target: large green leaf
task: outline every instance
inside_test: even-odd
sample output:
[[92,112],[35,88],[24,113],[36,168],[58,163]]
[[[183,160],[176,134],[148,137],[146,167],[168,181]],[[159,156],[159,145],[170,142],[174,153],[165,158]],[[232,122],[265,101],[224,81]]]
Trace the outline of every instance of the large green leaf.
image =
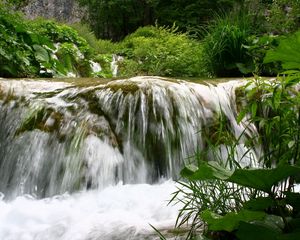
[[212,231],[225,231],[223,230],[230,232],[234,230],[238,229],[239,225],[241,221],[245,221],[248,222],[256,220],[262,220],[264,219],[266,215],[264,212],[258,211],[254,211],[244,210],[244,209],[237,213],[232,212],[228,213],[224,216],[221,216],[212,212],[208,210],[206,210],[201,213],[201,217],[208,225],[208,229]]
[[278,61],[282,63],[282,67],[285,69],[300,69],[300,30],[293,35],[285,39],[281,40],[279,46],[274,50],[272,50],[268,51],[264,60],[264,63],[269,63]]
[[233,174],[226,180],[232,182],[245,186],[253,188],[267,192],[270,192],[272,187],[273,186],[289,177],[300,173],[300,168],[298,167],[287,165],[280,165],[275,168],[271,169],[239,169],[235,170]]
[[181,176],[185,177],[191,180],[209,180],[218,179],[225,180],[229,178],[232,175],[233,171],[228,170],[222,167],[218,164],[215,162],[208,162],[210,163],[205,162],[201,162],[199,166],[198,167],[194,165],[187,165],[181,172]]
[[300,173],[300,168],[295,166],[285,165],[280,165],[275,168],[271,169],[238,169],[231,171],[226,169],[214,162],[202,162],[198,168],[194,166],[187,166],[181,171],[181,175],[191,180],[210,180],[217,179],[224,180],[228,182],[236,183],[243,186],[248,187],[267,192],[270,192],[272,187],[273,186],[291,176],[296,175]]
[[268,208],[272,207],[276,205],[275,200],[270,197],[259,197],[250,200],[244,203],[243,206],[246,210],[247,209],[255,211],[263,211],[267,209]]
[[39,45],[34,45],[32,46],[34,50],[35,58],[40,62],[48,62],[49,60],[49,54],[47,50],[41,46]]
[[274,240],[277,238],[278,234],[278,232],[276,231],[274,231],[274,229],[266,225],[258,224],[254,224],[246,222],[241,222],[236,234],[237,238],[241,240]]

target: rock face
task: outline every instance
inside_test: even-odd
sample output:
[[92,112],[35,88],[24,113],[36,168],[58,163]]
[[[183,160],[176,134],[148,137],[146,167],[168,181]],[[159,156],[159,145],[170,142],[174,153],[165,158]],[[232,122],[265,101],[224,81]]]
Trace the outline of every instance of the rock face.
[[87,15],[87,11],[82,7],[80,7],[76,0],[32,0],[27,2],[29,3],[21,9],[27,18],[32,19],[38,17],[42,17],[50,19],[54,19],[65,22],[70,23],[78,22]]

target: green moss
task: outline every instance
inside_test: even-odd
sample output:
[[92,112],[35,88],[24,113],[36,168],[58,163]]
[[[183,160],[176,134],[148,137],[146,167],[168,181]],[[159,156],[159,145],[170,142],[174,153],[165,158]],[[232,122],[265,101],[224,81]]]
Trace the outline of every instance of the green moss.
[[[22,122],[19,127],[16,131],[15,135],[18,135],[24,132],[28,131],[32,131],[36,129],[38,129],[44,132],[52,132],[56,131],[58,132],[63,116],[61,113],[53,111],[52,109],[46,109],[46,108],[42,106],[34,109],[29,112]],[[51,118],[53,122],[51,125],[47,124],[47,119]]]
[[137,84],[129,80],[122,82],[116,82],[118,83],[113,82],[110,84],[108,84],[108,86],[112,91],[116,92],[120,90],[124,93],[126,94],[131,93],[133,93],[139,90],[140,88]]
[[0,99],[3,100],[3,104],[6,104],[10,102],[11,101],[17,100],[18,98],[14,93],[14,91],[13,90],[9,90],[6,94],[0,87]]
[[242,110],[243,102],[244,97],[245,99],[245,94],[244,87],[242,86],[238,87],[235,90],[235,95],[236,99],[235,103],[236,101],[237,112],[240,112]]

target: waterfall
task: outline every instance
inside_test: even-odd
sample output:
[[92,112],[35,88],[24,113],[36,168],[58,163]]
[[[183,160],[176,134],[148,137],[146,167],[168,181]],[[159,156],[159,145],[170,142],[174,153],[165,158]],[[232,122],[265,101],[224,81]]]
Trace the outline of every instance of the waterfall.
[[118,73],[118,66],[119,62],[123,61],[124,60],[122,56],[119,56],[115,54],[112,55],[111,69],[112,75],[113,77],[117,77]]
[[[50,239],[128,239],[126,238],[114,238],[104,231],[108,229],[113,233],[112,225],[117,222],[118,217],[107,217],[109,227],[106,229],[104,209],[108,209],[113,205],[106,205],[111,201],[116,201],[117,209],[111,209],[113,215],[118,211],[126,220],[126,227],[121,228],[118,233],[131,239],[140,239],[137,225],[140,212],[132,215],[138,219],[132,220],[128,214],[131,210],[128,204],[139,206],[136,199],[140,199],[144,204],[140,210],[144,207],[154,210],[153,214],[143,213],[147,215],[141,224],[141,229],[149,229],[148,221],[153,221],[162,227],[170,226],[170,219],[176,220],[176,211],[169,209],[164,215],[161,201],[158,205],[152,194],[157,196],[160,201],[164,200],[175,189],[173,182],[166,179],[177,179],[185,161],[203,148],[204,144],[200,130],[215,123],[222,112],[226,118],[233,135],[239,136],[244,129],[236,121],[236,112],[235,89],[242,82],[232,81],[216,85],[190,83],[185,81],[165,79],[157,77],[137,77],[132,79],[90,83],[49,81],[13,80],[0,80],[0,190],[3,194],[0,203],[0,211],[7,212],[9,208],[14,208],[16,218],[27,218],[28,213],[32,221],[38,222],[42,230],[36,231],[30,227],[32,235],[22,228],[19,232],[15,232],[7,225],[0,233],[0,238],[5,231],[10,233],[11,239],[41,239],[46,230]],[[94,218],[88,219],[94,223],[87,223],[83,232],[75,233],[76,224],[70,220],[56,226],[55,222],[58,216],[57,210],[51,215],[51,209],[55,206],[72,219],[82,218],[85,213],[96,209],[102,213]],[[30,206],[37,211],[43,211],[47,221],[39,214],[33,216],[20,208],[25,205]],[[102,230],[94,229],[97,224],[103,226]],[[242,156],[244,148],[241,144],[239,151]],[[115,199],[102,202],[110,196]],[[124,205],[119,203],[126,200],[130,201]],[[140,197],[136,190],[145,195]],[[128,224],[131,220],[136,222],[132,225]],[[71,221],[74,226],[67,228]],[[112,189],[119,190],[112,194]],[[135,200],[130,198],[136,194]]]

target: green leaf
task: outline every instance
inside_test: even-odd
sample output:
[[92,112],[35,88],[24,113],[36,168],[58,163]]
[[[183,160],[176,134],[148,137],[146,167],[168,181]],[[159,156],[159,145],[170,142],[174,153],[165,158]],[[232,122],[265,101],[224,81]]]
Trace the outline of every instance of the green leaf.
[[[281,216],[267,214],[264,220],[263,221],[262,225],[268,226],[269,227],[273,229],[273,231],[276,231],[281,234],[285,227],[285,224]],[[256,224],[261,224],[261,222],[257,221],[252,222]]]
[[234,230],[238,229],[239,225],[241,221],[245,221],[248,222],[256,220],[263,220],[266,215],[264,212],[258,211],[254,211],[244,210],[244,209],[237,213],[232,212],[228,213],[225,216],[221,216],[212,212],[208,210],[206,210],[201,213],[201,217],[208,225],[208,229],[212,231],[226,231],[230,232]]
[[232,172],[222,167],[215,162],[211,162],[207,163],[208,162],[203,162],[198,166],[200,167],[196,167],[193,165],[189,165],[184,168],[181,172],[181,176],[185,177],[191,180],[206,180],[219,179],[224,180],[228,179],[229,176],[231,176]]
[[236,65],[240,72],[244,74],[248,74],[254,72],[254,66],[247,66],[246,64],[242,63],[238,63],[234,64]]
[[41,46],[39,45],[34,45],[32,46],[34,50],[35,58],[40,62],[48,62],[49,60],[49,55],[47,50]]
[[285,39],[280,41],[279,46],[274,50],[272,50],[268,51],[264,59],[264,63],[269,63],[278,61],[282,63],[282,67],[285,69],[300,69],[300,30],[293,35]]
[[271,188],[279,182],[287,178],[287,177],[295,175],[300,173],[300,168],[298,167],[287,165],[282,165],[272,169],[236,169],[232,175],[226,180],[232,182],[239,184],[243,186],[249,187],[267,192],[270,192]]
[[241,240],[273,240],[277,238],[278,234],[274,229],[269,227],[270,226],[260,224],[256,224],[245,222],[241,222],[236,234],[237,238]]
[[280,165],[275,168],[271,169],[237,169],[233,171],[226,169],[215,162],[202,162],[198,168],[185,168],[181,171],[181,175],[191,180],[211,180],[215,179],[224,180],[230,182],[236,183],[243,186],[248,187],[267,192],[270,192],[272,187],[281,181],[285,180],[287,177],[296,175],[300,173],[300,167],[293,166],[287,165]]
[[291,148],[295,145],[295,141],[293,140],[288,143],[288,147]]
[[240,123],[242,121],[246,114],[246,111],[244,110],[242,111],[241,111],[237,117],[237,122]]
[[250,200],[244,203],[243,206],[246,210],[247,209],[255,211],[263,211],[267,209],[268,208],[272,207],[276,204],[272,198],[270,197],[259,197]]
[[286,203],[292,206],[294,210],[298,211],[299,213],[300,211],[300,193],[288,192],[284,192],[284,193],[286,196]]
[[257,109],[257,104],[255,101],[251,106],[251,113],[253,119],[256,115]]

